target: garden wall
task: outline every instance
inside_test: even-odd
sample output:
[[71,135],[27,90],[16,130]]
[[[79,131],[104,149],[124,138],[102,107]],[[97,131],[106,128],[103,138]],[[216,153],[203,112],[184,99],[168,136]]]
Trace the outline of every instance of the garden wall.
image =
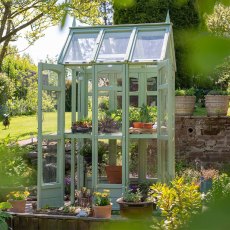
[[49,230],[53,229],[58,230],[108,230],[127,229],[131,229],[135,230],[139,229],[146,230],[153,224],[152,220],[143,221],[141,220],[135,220],[131,221],[120,218],[121,216],[115,215],[110,219],[100,219],[89,217],[81,218],[73,216],[65,216],[33,214],[14,214],[11,220],[8,221],[9,226],[14,230]]
[[176,119],[176,159],[191,163],[204,165],[202,166],[207,167],[224,167],[224,165],[230,166],[230,117],[206,117],[192,116],[187,117],[185,116],[181,117],[177,116]]

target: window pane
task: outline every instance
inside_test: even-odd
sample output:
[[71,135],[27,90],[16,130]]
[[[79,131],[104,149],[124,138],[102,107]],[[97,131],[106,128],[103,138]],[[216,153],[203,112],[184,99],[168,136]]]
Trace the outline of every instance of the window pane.
[[83,34],[74,34],[72,37],[69,47],[68,47],[66,55],[64,59],[64,62],[89,62],[92,57],[92,53],[95,45],[96,44],[96,40],[98,33],[91,33],[89,34],[85,33]]
[[124,60],[128,44],[129,39],[131,32],[120,32],[118,33],[106,33],[103,40],[99,53],[97,60],[98,61],[109,61],[113,60],[118,61]]
[[142,32],[139,32],[137,38],[132,59],[132,61],[137,60],[144,59],[148,59],[155,60],[160,59],[161,55],[161,53],[164,37],[164,31],[146,31]]
[[43,143],[43,151],[42,155],[43,167],[43,183],[51,183],[58,182],[57,179],[57,152],[58,144],[57,140],[44,140]]

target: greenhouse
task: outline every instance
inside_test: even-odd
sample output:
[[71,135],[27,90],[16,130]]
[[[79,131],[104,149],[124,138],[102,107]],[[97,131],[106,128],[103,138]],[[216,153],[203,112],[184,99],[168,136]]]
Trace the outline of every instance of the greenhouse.
[[[175,171],[174,98],[176,65],[175,61],[172,28],[171,24],[167,19],[164,23],[84,27],[71,27],[68,37],[59,57],[58,64],[39,63],[39,89],[38,136],[38,207],[48,206],[63,206],[66,172],[68,171],[71,182],[70,187],[70,202],[75,203],[75,188],[86,187],[94,191],[110,190],[114,209],[117,209],[116,200],[130,183],[149,181],[168,181],[174,177]],[[54,130],[46,130],[47,121],[46,117],[47,111],[55,111],[56,126]],[[71,127],[65,128],[66,121],[65,114],[68,108],[71,113]],[[48,103],[52,100],[56,102],[54,108],[50,108]],[[67,150],[70,157],[66,159]],[[68,168],[66,163],[67,159],[69,163]]]

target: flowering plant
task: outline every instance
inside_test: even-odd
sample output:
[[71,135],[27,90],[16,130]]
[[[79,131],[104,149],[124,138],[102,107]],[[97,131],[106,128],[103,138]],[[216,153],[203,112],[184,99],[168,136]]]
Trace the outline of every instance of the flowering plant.
[[110,197],[109,199],[110,191],[105,189],[104,188],[103,192],[94,192],[94,204],[97,206],[103,206],[110,205]]
[[26,199],[29,195],[30,193],[27,191],[13,191],[11,192],[6,196],[8,200],[26,200]]

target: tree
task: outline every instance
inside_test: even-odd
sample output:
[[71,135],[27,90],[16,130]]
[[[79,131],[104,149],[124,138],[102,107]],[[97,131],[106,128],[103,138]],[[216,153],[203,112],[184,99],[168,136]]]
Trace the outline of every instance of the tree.
[[67,13],[70,15],[75,17],[82,22],[88,23],[90,24],[101,23],[99,6],[103,0],[79,0],[65,1],[61,2],[57,0],[12,0],[0,0],[0,47],[1,45],[0,54],[0,71],[1,71],[3,59],[8,53],[8,47],[11,41],[16,40],[20,37],[24,36],[27,40],[29,45],[33,44],[37,39],[43,36],[45,29],[51,26],[56,25],[61,22]]
[[209,30],[216,35],[220,36],[224,36],[229,37],[230,35],[230,6],[224,6],[223,4],[217,3],[214,8],[214,12],[212,14],[206,15],[206,23]]
[[164,22],[166,18],[167,12],[169,10],[171,20],[173,24],[174,34],[175,48],[177,68],[176,79],[176,86],[188,88],[192,85],[192,80],[193,76],[190,74],[184,61],[189,52],[183,39],[180,34],[181,30],[192,28],[197,28],[199,24],[199,16],[196,7],[196,0],[171,0],[173,1],[165,0],[136,0],[136,3],[132,6],[128,8],[122,8],[114,4],[114,20],[115,24],[145,23],[149,23]]

